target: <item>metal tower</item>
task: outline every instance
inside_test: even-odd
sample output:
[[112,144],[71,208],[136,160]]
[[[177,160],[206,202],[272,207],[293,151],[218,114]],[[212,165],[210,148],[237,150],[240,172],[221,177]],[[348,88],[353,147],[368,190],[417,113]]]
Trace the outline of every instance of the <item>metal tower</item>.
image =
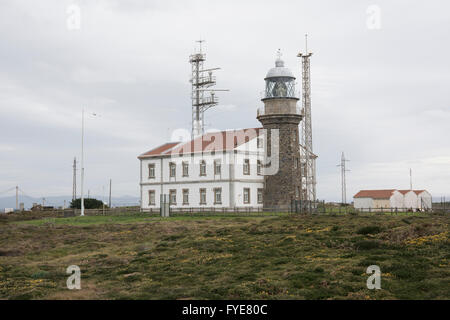
[[316,167],[315,162],[317,157],[313,152],[312,126],[311,107],[311,101],[310,92],[311,88],[310,77],[310,58],[313,54],[307,51],[307,35],[305,35],[305,53],[300,53],[296,56],[302,58],[302,110],[303,120],[301,123],[301,133],[300,142],[301,146],[300,150],[302,171],[301,186],[302,184],[302,200],[311,201],[316,201]]
[[[192,138],[202,135],[204,132],[204,112],[210,108],[218,104],[218,99],[215,95],[215,91],[227,91],[225,90],[218,90],[208,89],[216,84],[216,79],[213,75],[213,70],[219,70],[220,68],[203,69],[203,64],[206,59],[206,55],[202,53],[202,44],[205,40],[198,40],[199,46],[199,52],[190,56],[190,62],[192,66],[192,75],[190,81],[192,85]],[[204,91],[209,91],[210,95],[205,97]]]
[[342,202],[344,204],[346,204],[346,172],[350,170],[347,170],[346,167],[346,162],[350,160],[345,159],[344,152],[342,152],[341,159],[341,163],[338,165],[336,166],[341,167],[341,184]]

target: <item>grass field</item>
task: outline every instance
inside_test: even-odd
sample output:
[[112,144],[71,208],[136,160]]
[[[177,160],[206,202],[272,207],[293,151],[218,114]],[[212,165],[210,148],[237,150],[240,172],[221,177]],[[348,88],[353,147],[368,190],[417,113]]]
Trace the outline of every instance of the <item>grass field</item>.
[[[139,214],[134,215],[62,218],[19,221],[0,220],[0,298],[5,299],[450,299],[450,267],[449,216],[434,215],[313,216],[207,217],[203,216],[162,218]],[[78,265],[81,269],[81,290],[67,290],[65,269],[70,265]],[[373,263],[381,267],[381,290],[368,290],[366,268]]]

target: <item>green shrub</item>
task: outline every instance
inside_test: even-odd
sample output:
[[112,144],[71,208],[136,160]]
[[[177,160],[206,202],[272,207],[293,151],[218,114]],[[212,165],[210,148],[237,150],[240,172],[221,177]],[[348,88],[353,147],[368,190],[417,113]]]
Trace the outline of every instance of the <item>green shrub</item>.
[[378,226],[366,226],[357,230],[357,234],[367,235],[368,234],[376,234],[382,231],[382,228]]
[[364,240],[360,240],[362,241],[357,241],[355,244],[355,248],[359,250],[368,250],[375,249],[380,247],[380,243],[378,241]]

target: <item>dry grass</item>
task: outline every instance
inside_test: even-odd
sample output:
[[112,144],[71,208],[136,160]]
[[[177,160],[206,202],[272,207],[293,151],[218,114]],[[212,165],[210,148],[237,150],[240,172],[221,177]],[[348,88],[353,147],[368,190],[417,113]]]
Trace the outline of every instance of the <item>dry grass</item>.
[[[164,219],[140,215],[128,216],[45,219],[19,222],[9,221],[0,223],[0,298],[7,299],[450,299],[450,245],[448,236],[449,220],[447,216],[361,216],[277,217],[186,217]],[[366,268],[373,263],[379,265],[382,272],[382,290],[373,291],[366,288]],[[82,290],[67,290],[65,269],[70,265],[79,265],[82,273]]]

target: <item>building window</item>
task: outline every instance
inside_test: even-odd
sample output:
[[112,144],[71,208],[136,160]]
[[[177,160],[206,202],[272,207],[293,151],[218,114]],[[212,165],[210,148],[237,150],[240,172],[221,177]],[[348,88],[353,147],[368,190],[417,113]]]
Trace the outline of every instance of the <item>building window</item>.
[[170,163],[169,164],[169,169],[170,177],[175,177],[176,175],[176,164],[172,162]]
[[148,166],[148,170],[149,174],[148,176],[151,180],[151,178],[155,178],[155,164],[149,164]]
[[295,194],[296,198],[299,198],[300,194],[300,188],[298,185],[295,190],[296,191]]
[[294,167],[296,170],[299,166],[299,159],[296,157],[294,160]]
[[257,160],[257,175],[261,175],[261,167],[262,169],[261,161],[259,160]]
[[216,175],[220,175],[221,173],[221,162],[219,160],[215,160],[217,161],[214,161],[214,174]]
[[149,190],[149,205],[155,205],[155,191],[153,190]]
[[259,203],[263,203],[263,190],[262,188],[258,188],[257,193],[257,202]]
[[250,202],[250,188],[244,188],[244,204],[249,204]]
[[189,203],[189,189],[183,189],[183,205],[188,205]]
[[259,137],[257,139],[257,148],[263,148],[263,139]]
[[244,159],[243,170],[243,174],[246,175],[250,175],[250,163],[249,159]]
[[221,194],[222,188],[214,188],[214,204],[220,204],[222,203],[222,199]]
[[176,190],[174,189],[170,190],[169,191],[169,203],[172,205],[176,205]]
[[202,205],[206,205],[206,189],[202,188],[200,190],[200,204]]
[[189,175],[189,164],[187,162],[183,162],[182,169],[183,178],[184,177],[188,177]]
[[200,163],[200,176],[206,176],[206,163],[203,159]]

